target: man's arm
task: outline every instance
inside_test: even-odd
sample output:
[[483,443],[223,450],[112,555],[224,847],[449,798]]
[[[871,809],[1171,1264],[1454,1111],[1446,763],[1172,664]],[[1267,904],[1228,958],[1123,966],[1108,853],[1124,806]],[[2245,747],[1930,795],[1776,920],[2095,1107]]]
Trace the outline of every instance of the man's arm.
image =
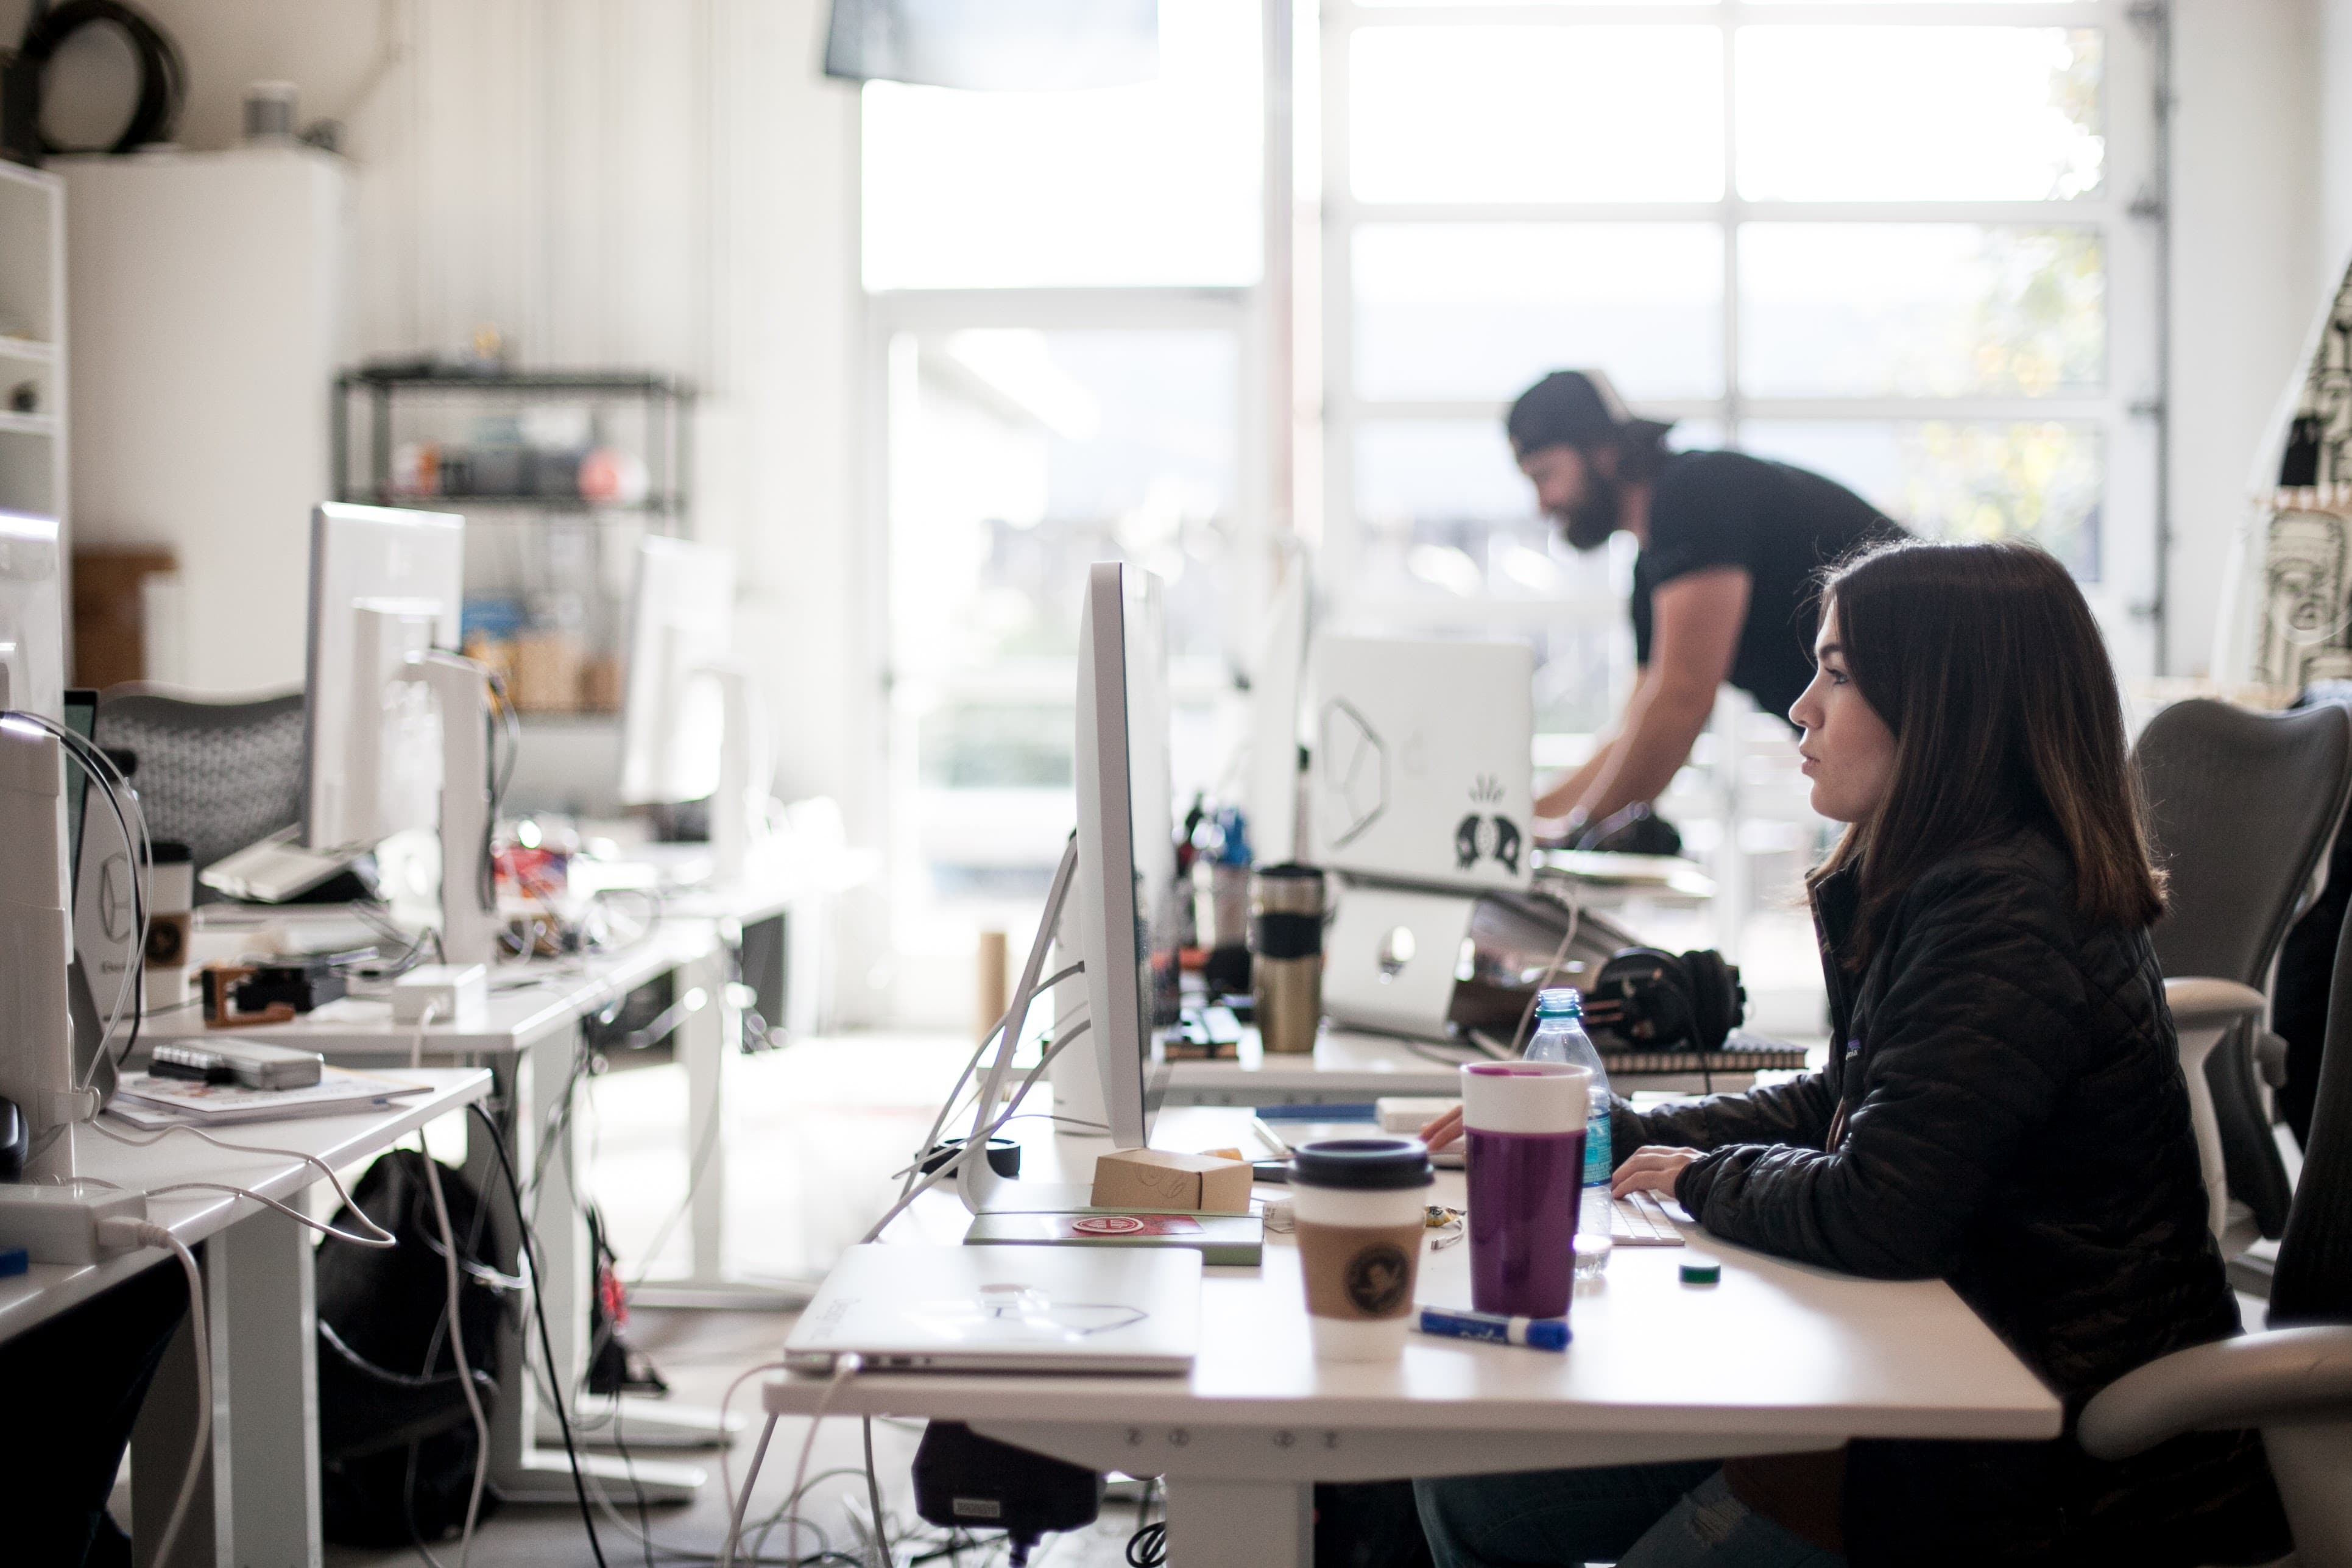
[[[1591,761],[1538,803],[1539,816],[1580,806],[1583,822],[1597,822],[1632,804],[1654,800],[1667,788],[1710,716],[1718,689],[1729,674],[1748,612],[1752,577],[1743,567],[1716,567],[1677,577],[1654,590],[1652,656],[1615,736]],[[1538,836],[1550,837],[1553,826],[1538,821]]]

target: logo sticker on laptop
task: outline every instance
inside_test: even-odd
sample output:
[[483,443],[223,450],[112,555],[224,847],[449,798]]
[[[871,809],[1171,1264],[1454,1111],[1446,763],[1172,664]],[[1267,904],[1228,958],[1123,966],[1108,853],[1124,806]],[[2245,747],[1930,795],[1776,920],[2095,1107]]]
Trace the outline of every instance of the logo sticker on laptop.
[[908,1314],[955,1338],[972,1342],[1008,1343],[1047,1342],[1068,1342],[1131,1326],[1149,1318],[1145,1310],[1116,1304],[1056,1302],[1042,1290],[1017,1283],[1004,1282],[982,1285],[976,1298],[928,1301],[911,1308]]

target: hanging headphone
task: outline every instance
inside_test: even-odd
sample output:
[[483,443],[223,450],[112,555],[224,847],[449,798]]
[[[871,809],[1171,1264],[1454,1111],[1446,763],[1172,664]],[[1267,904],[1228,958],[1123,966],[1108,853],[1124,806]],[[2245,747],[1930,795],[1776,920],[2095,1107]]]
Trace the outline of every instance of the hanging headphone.
[[[21,42],[22,79],[32,86],[35,100],[30,107],[38,147],[47,155],[86,152],[129,153],[142,146],[171,140],[184,106],[186,82],[184,63],[176,46],[149,17],[121,0],[68,0],[34,20]],[[139,66],[139,94],[123,128],[110,145],[101,149],[61,146],[38,129],[40,79],[57,53],[71,37],[88,26],[113,26],[126,37]]]
[[1719,1051],[1731,1030],[1744,1019],[1747,1000],[1738,967],[1728,964],[1716,950],[1695,950],[1677,956],[1656,948],[1638,947],[1621,950],[1611,958],[1584,994],[1587,1022],[1619,1037],[1629,1046],[1648,1048],[1685,1046],[1702,1051]]

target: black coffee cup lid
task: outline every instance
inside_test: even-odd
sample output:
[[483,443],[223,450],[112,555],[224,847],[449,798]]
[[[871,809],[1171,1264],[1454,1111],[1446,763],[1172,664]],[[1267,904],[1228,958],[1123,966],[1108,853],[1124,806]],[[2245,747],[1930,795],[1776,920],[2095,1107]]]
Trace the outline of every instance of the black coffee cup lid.
[[1434,1180],[1427,1147],[1417,1138],[1399,1136],[1367,1136],[1312,1142],[1295,1149],[1289,1166],[1292,1184],[1351,1190],[1394,1190],[1423,1186]]

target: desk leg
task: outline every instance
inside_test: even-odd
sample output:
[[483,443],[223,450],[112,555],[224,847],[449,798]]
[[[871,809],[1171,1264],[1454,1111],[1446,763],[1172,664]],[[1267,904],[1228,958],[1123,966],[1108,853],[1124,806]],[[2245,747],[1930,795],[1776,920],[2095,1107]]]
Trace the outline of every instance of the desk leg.
[[210,1446],[178,1543],[168,1564],[155,1555],[186,1473],[198,1415],[196,1365],[192,1323],[184,1318],[164,1353],[134,1423],[131,1445],[133,1560],[138,1568],[205,1568],[232,1563],[227,1473],[224,1461],[227,1442],[226,1367],[220,1314],[225,1300],[219,1236],[198,1249],[205,1281],[205,1302],[213,1341],[214,1426]]
[[727,1082],[740,1054],[741,1016],[728,995],[729,952],[723,947],[677,971],[679,988],[700,988],[712,1003],[688,1016],[674,1039],[688,1079],[690,1270],[686,1278],[649,1281],[632,1294],[633,1304],[654,1308],[783,1311],[804,1306],[815,1293],[812,1282],[757,1279],[732,1275],[727,1262],[728,1146],[730,1133]]
[[[572,1173],[577,1162],[552,1149],[531,1208],[541,1291],[553,1363],[548,1378],[570,1401],[584,1367],[588,1310],[588,1264],[585,1231],[574,1196]],[[534,1317],[521,1312],[501,1342],[502,1389],[493,1424],[492,1481],[506,1502],[577,1506],[567,1455],[540,1447],[541,1414],[535,1384],[524,1369],[541,1361]],[[541,1133],[551,1126],[571,1077],[568,1052],[577,1048],[577,1036],[564,1036],[533,1056],[510,1058],[501,1065],[500,1100],[511,1109],[507,1130],[519,1179],[527,1184],[539,1163]],[[614,1458],[582,1452],[579,1464],[617,1505],[628,1505],[640,1494],[652,1502],[689,1500],[704,1480],[700,1468],[644,1459],[630,1464]],[[492,1199],[501,1256],[512,1268],[520,1256],[520,1225],[491,1152],[469,1141],[468,1173]],[[547,1411],[544,1423],[561,1441],[553,1411]],[[576,1119],[566,1136],[578,1137]]]
[[318,1568],[321,1553],[313,1270],[307,1228],[276,1211],[265,1209],[240,1220],[205,1244],[204,1268],[214,1387],[214,1422],[206,1466],[172,1564],[156,1564],[152,1555],[182,1485],[196,1415],[193,1335],[185,1325],[173,1342],[133,1432],[133,1532],[142,1568],[180,1568],[211,1563],[244,1568]]
[[1171,1477],[1167,1487],[1169,1557],[1171,1562],[1264,1564],[1268,1568],[1313,1568],[1312,1484],[1304,1482],[1214,1479]]

